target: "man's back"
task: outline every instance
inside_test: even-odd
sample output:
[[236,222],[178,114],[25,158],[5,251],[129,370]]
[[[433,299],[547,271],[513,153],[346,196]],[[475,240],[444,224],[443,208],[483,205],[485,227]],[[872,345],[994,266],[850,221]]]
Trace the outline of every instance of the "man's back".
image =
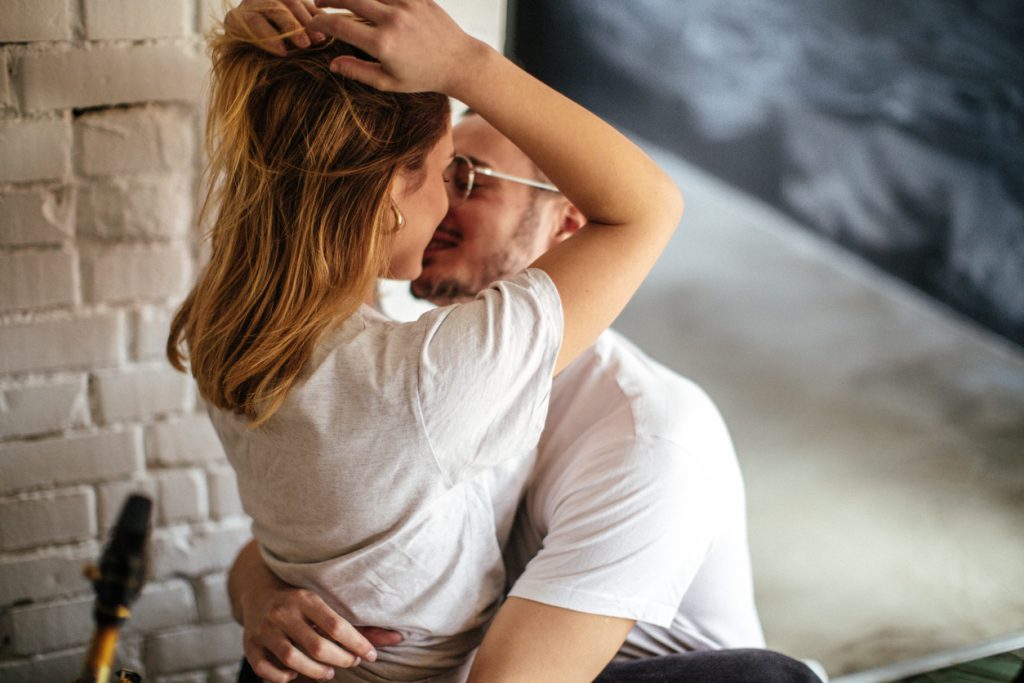
[[548,418],[535,467],[508,551],[513,595],[579,611],[638,620],[618,656],[629,659],[692,650],[765,645],[754,603],[747,542],[743,484],[728,432],[714,404],[698,386],[652,360],[615,332],[606,332],[597,343],[557,377],[553,385]]

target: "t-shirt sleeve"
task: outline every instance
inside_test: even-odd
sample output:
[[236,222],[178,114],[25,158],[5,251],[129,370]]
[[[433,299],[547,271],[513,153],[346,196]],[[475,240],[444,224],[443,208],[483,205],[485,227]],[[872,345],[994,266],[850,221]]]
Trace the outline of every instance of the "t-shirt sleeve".
[[672,441],[648,437],[604,445],[603,451],[579,455],[587,459],[573,473],[573,477],[543,503],[547,531],[542,545],[513,586],[509,595],[587,613],[632,619],[665,627],[670,626],[682,600],[708,553],[717,523],[708,485],[708,477],[700,460]]
[[495,282],[470,302],[438,309],[423,316],[418,323],[424,327],[418,366],[418,406],[424,430],[438,465],[452,484],[481,467],[491,467],[510,458],[521,457],[536,445],[545,421],[553,371],[562,340],[563,318],[558,292],[552,280],[542,270],[528,269],[514,278]]

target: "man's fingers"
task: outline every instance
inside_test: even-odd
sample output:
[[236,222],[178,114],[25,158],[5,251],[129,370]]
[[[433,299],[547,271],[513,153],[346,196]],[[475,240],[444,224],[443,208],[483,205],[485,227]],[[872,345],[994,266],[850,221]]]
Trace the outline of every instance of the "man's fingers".
[[254,672],[261,680],[265,680],[271,683],[289,683],[297,677],[297,673],[279,666],[268,657],[266,652],[257,648],[250,651],[250,647],[246,647],[245,652],[246,658]]
[[376,648],[396,645],[402,642],[404,638],[400,632],[374,627],[354,627]]
[[342,647],[346,651],[364,658],[371,662],[376,660],[377,654],[372,645],[360,632],[347,621],[339,616],[324,603],[320,602],[308,605],[306,616],[321,632]]
[[264,648],[277,659],[276,666],[283,667],[284,670],[289,670],[316,680],[322,680],[333,678],[334,672],[333,667],[315,660],[303,652],[290,641],[284,638],[276,638],[272,641],[263,643]]

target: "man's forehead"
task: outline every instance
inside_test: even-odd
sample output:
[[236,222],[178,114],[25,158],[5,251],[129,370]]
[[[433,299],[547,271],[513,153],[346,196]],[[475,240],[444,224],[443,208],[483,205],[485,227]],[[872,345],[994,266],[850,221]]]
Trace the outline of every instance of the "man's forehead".
[[529,160],[513,143],[478,115],[470,114],[463,119],[453,128],[455,151],[471,159],[474,164],[508,171],[512,167],[530,166]]

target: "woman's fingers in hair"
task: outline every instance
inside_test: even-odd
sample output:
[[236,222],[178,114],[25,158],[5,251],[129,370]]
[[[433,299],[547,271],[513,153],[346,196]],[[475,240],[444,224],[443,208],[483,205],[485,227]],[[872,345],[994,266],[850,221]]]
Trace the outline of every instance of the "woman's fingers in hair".
[[368,62],[352,56],[343,56],[334,59],[330,65],[331,71],[366,84],[379,90],[395,90],[396,81],[387,74],[379,63]]
[[268,21],[263,12],[253,7],[253,3],[243,4],[229,11],[224,20],[225,31],[230,35],[256,40],[263,49],[276,55],[284,55],[286,51],[283,41],[279,36],[280,32]]
[[379,64],[346,57],[334,59],[332,67],[338,72],[383,90],[406,92],[443,91],[465,80],[466,62],[483,54],[480,42],[470,37],[435,2],[382,2],[378,0],[317,0],[318,5],[346,9],[370,23],[353,20],[349,14],[334,13],[314,18],[311,27],[334,35],[372,56]]
[[[302,27],[307,27],[314,16],[324,13],[324,11],[316,7],[311,0],[281,0]],[[321,43],[326,40],[326,36],[320,32],[307,30],[306,34],[312,43]],[[306,47],[297,44],[293,37],[292,42],[300,47]]]
[[325,13],[307,0],[244,0],[239,6],[229,12],[225,19],[225,26],[229,33],[239,34],[256,39],[265,50],[281,56],[287,53],[285,39],[298,48],[304,48],[326,40],[326,36],[316,31],[311,31],[306,28],[313,17]]
[[387,18],[391,9],[386,5],[378,0],[316,0],[316,6],[320,8],[330,7],[331,8],[348,10],[357,15],[375,24],[382,24]]

